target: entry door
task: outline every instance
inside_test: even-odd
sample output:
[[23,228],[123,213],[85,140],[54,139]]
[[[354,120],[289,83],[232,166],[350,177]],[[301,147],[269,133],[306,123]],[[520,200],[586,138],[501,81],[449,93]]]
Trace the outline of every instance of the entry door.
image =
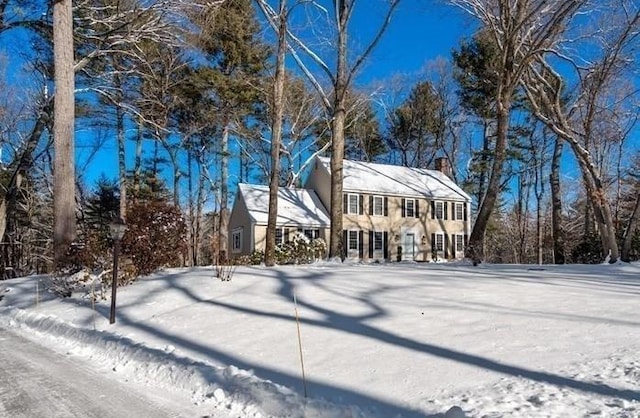
[[404,242],[402,256],[403,254],[402,260],[414,260],[415,256],[415,233],[406,233],[404,238]]

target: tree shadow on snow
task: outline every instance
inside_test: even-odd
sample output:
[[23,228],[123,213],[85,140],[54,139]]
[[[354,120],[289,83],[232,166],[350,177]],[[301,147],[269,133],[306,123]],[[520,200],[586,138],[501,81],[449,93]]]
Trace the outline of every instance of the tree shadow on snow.
[[[634,401],[640,400],[640,391],[619,389],[603,383],[586,382],[552,373],[533,370],[500,362],[484,357],[432,344],[375,327],[366,322],[388,315],[384,308],[374,302],[375,293],[391,290],[394,286],[381,286],[375,290],[368,289],[355,299],[352,293],[324,286],[328,271],[315,272],[310,269],[298,269],[292,276],[286,268],[272,269],[257,269],[251,271],[252,275],[278,280],[277,295],[288,302],[293,300],[297,282],[320,287],[340,298],[347,297],[367,308],[360,314],[349,314],[335,311],[315,303],[301,295],[296,295],[298,305],[314,314],[299,318],[302,324],[321,327],[352,334],[404,348],[420,353],[480,368],[509,376],[513,376],[590,393]],[[129,317],[120,311],[118,320],[122,323],[169,341],[184,349],[193,351],[222,364],[234,365],[243,369],[254,370],[257,376],[291,388],[300,388],[300,377],[253,363],[235,355],[186,337],[179,336]],[[310,379],[307,384],[313,396],[320,396],[338,404],[342,401],[372,408],[380,416],[424,417],[424,412],[382,400],[345,388]],[[183,273],[169,273],[161,278],[168,283],[164,290],[170,288],[181,292],[195,303],[207,304],[239,313],[294,322],[295,316],[244,306],[240,306],[215,298],[203,298],[180,277]],[[578,317],[573,320],[594,320]],[[442,416],[438,414],[431,417]]]

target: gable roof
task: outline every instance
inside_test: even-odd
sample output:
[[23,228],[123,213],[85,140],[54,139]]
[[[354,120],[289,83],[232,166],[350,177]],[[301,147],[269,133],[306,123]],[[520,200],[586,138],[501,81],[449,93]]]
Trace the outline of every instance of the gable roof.
[[[466,193],[451,179],[440,171],[383,164],[354,161],[344,159],[343,164],[343,191],[352,192],[376,193],[421,198],[471,201],[470,196]],[[330,174],[330,159],[325,157],[317,157],[326,170]]]
[[[283,188],[279,188],[278,195],[278,213],[276,225],[294,225],[316,227],[329,227],[330,223],[329,217],[327,212],[314,190]],[[253,185],[241,183],[238,186],[239,193],[241,194],[246,206],[250,217],[255,223],[262,224],[266,224],[268,219],[269,193],[269,187],[262,185]]]

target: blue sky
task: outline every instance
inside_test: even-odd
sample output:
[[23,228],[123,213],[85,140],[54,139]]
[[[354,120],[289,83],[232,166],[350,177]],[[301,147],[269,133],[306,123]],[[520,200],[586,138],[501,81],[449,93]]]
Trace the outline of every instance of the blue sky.
[[[357,85],[364,86],[383,82],[395,75],[417,76],[426,63],[439,57],[450,59],[451,51],[459,45],[461,39],[472,35],[478,23],[459,9],[449,5],[443,0],[402,0],[394,15],[387,32],[362,69],[356,81]],[[350,38],[354,45],[361,46],[366,44],[377,29],[385,11],[384,4],[387,0],[359,0],[352,22]],[[114,177],[117,169],[117,158],[114,136],[112,133],[87,170],[80,173],[84,181],[91,184],[103,173],[110,177]],[[7,54],[11,63],[19,63],[19,52],[25,50],[26,40],[18,34],[0,37],[0,50]],[[87,130],[78,123],[76,136],[77,144],[78,167],[82,167],[88,150],[83,145],[91,141],[97,133]],[[578,174],[574,164],[569,163],[566,172],[577,179]],[[11,75],[20,76],[22,72],[13,65],[10,70]],[[133,145],[130,140],[127,146],[129,155],[133,156]],[[135,134],[132,130],[128,137],[133,138]]]
[[[356,80],[358,85],[367,85],[387,79],[394,75],[410,75],[417,74],[427,62],[438,57],[450,58],[452,48],[457,46],[461,38],[472,34],[473,21],[456,8],[439,1],[403,0],[396,10],[388,30],[361,70]],[[374,30],[378,29],[382,14],[386,10],[382,7],[385,0],[360,0],[352,21],[351,41],[356,45],[362,45],[370,40]],[[95,157],[94,161],[83,174],[85,181],[92,182],[103,173],[110,177],[115,177],[117,165],[117,158],[114,141],[107,141],[102,152]],[[91,132],[78,132],[77,139],[79,160],[85,155],[87,149],[81,148],[83,141],[90,139]],[[128,144],[128,154],[133,154],[133,144]],[[295,71],[294,66],[288,70]]]
[[[427,61],[440,57],[450,58],[452,49],[456,47],[462,38],[471,36],[474,31],[475,23],[469,16],[462,13],[459,9],[436,0],[403,0],[398,7],[387,32],[365,66],[360,81],[366,81],[376,79],[385,79],[395,74],[402,73],[416,73],[424,66]],[[369,22],[379,22],[381,10],[362,8],[361,13],[354,15],[354,27],[369,35],[376,27],[372,27]],[[372,4],[381,2],[374,0]]]

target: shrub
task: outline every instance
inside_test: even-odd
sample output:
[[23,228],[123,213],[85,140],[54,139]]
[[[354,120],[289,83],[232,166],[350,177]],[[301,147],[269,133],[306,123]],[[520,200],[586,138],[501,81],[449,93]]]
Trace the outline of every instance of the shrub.
[[250,255],[248,257],[247,263],[244,264],[259,265],[264,261],[264,252],[259,250],[255,251]]
[[[327,244],[323,239],[319,238],[311,240],[299,231],[293,234],[291,241],[276,246],[275,251],[275,262],[280,265],[291,264],[303,264],[310,263],[322,258],[326,257],[327,249]],[[255,251],[250,255],[246,255],[235,258],[234,262],[238,265],[260,265],[264,260],[264,251]]]
[[584,236],[582,240],[571,252],[573,263],[590,264],[600,264],[603,260],[603,248],[599,236],[596,234],[589,234],[591,235]]
[[306,264],[325,257],[327,247],[325,241],[320,238],[315,239],[312,241],[302,233],[298,232],[293,234],[291,241],[283,244],[276,247],[275,255],[277,264]]
[[186,237],[186,225],[179,209],[165,202],[157,201],[136,203],[129,207],[127,217],[127,228],[122,243],[122,252],[123,256],[130,259],[137,275],[145,275],[163,267],[179,266],[183,261],[187,246]]

